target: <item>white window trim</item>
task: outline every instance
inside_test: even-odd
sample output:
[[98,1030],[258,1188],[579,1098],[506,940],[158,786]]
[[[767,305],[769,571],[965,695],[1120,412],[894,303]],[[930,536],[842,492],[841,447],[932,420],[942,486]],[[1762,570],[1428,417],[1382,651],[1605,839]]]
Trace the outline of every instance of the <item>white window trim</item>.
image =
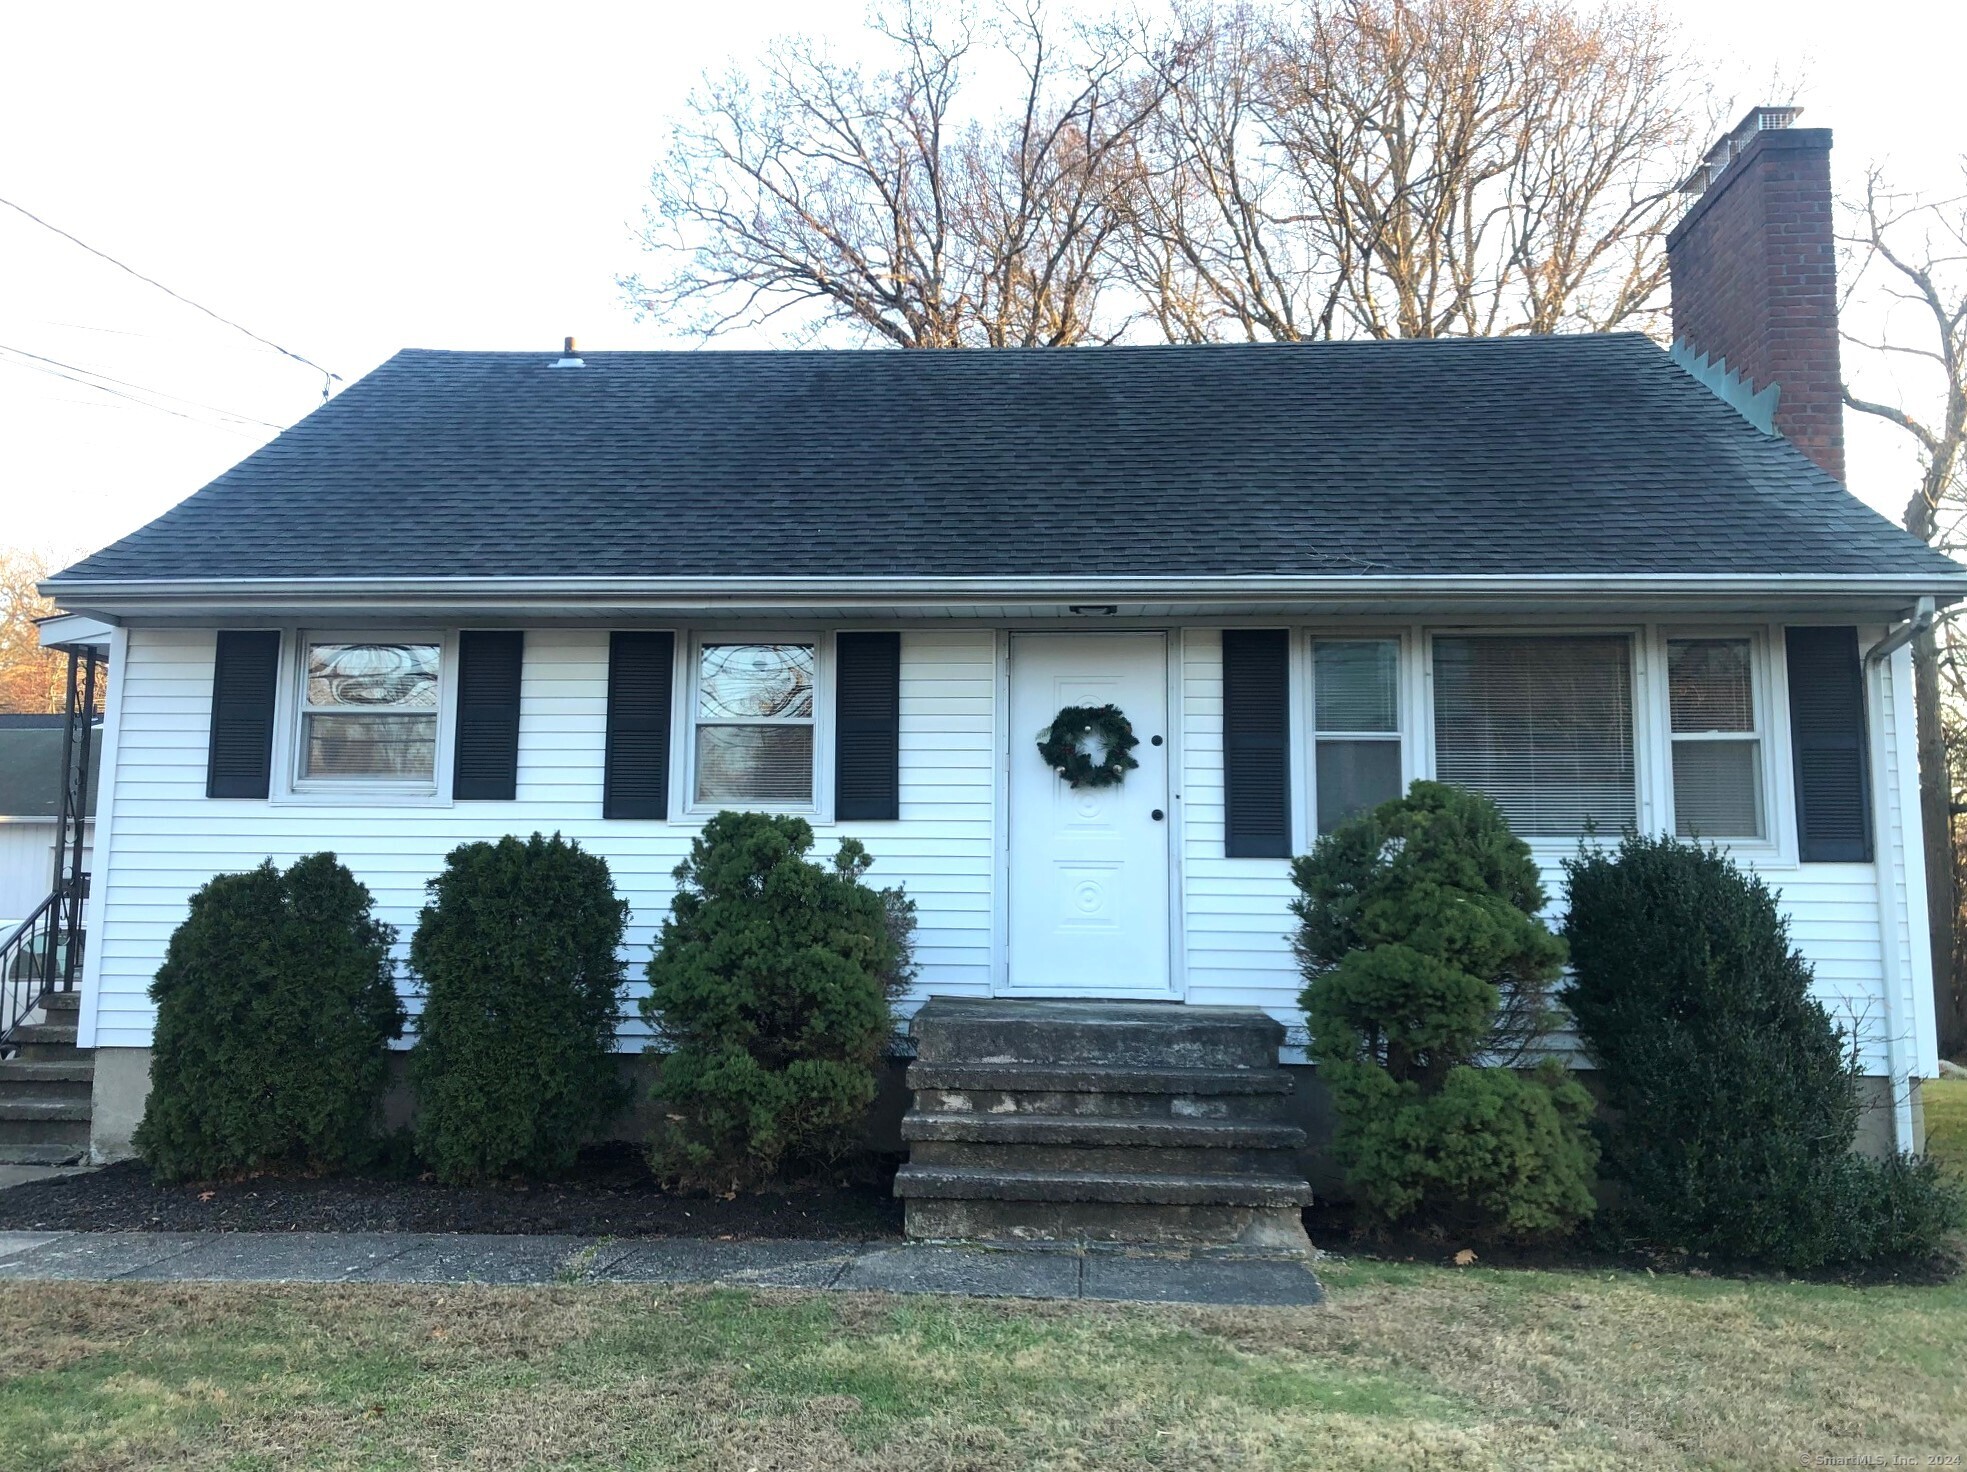
[[[319,628],[309,626],[282,629],[281,677],[276,690],[275,723],[269,802],[300,806],[382,806],[444,808],[452,806],[452,760],[455,741],[458,641],[457,630],[391,626],[378,629]],[[438,643],[440,650],[439,697],[433,778],[427,783],[354,778],[304,779],[300,777],[302,698],[307,644],[330,642]]]
[[[1634,827],[1642,833],[1655,830],[1656,790],[1663,785],[1670,787],[1670,771],[1662,783],[1654,743],[1661,724],[1653,703],[1664,700],[1664,648],[1651,626],[1629,623],[1569,625],[1524,624],[1426,625],[1418,631],[1421,696],[1412,738],[1423,754],[1421,777],[1439,781],[1435,743],[1436,709],[1433,649],[1438,638],[1548,638],[1625,637],[1628,641],[1635,795]],[[1535,857],[1553,862],[1574,853],[1584,834],[1567,835],[1520,835]],[[1617,845],[1621,831],[1600,830],[1590,840],[1598,845]]]
[[1777,647],[1769,629],[1760,625],[1726,624],[1660,625],[1650,630],[1654,664],[1659,671],[1650,714],[1660,734],[1660,758],[1664,765],[1658,805],[1658,831],[1677,837],[1679,824],[1674,798],[1673,763],[1675,744],[1684,740],[1747,740],[1751,733],[1677,734],[1672,729],[1668,642],[1691,639],[1746,639],[1750,645],[1751,697],[1755,705],[1756,726],[1752,736],[1760,746],[1760,794],[1764,833],[1758,838],[1703,836],[1697,841],[1755,857],[1759,869],[1795,863],[1794,821],[1791,809],[1791,783],[1779,780],[1779,772],[1789,771],[1786,681],[1779,682],[1773,650]]
[[[1303,853],[1322,836],[1318,829],[1317,744],[1321,738],[1389,741],[1399,748],[1402,794],[1421,773],[1417,760],[1415,733],[1418,701],[1412,677],[1412,630],[1406,625],[1318,625],[1300,627],[1291,670],[1297,689],[1293,704],[1304,739],[1293,743],[1298,750],[1294,773],[1301,800],[1293,804],[1293,820],[1298,830],[1292,851]],[[1315,645],[1320,642],[1393,642],[1396,652],[1396,730],[1392,732],[1322,732],[1317,725]]]
[[[695,794],[696,740],[701,650],[707,644],[811,644],[815,652],[813,734],[813,800],[810,804],[782,805],[746,804],[742,810],[804,817],[817,826],[833,823],[833,682],[834,630],[740,629],[694,629],[680,639],[688,655],[678,678],[677,705],[682,715],[671,740],[678,753],[675,765],[681,803],[673,806],[685,818],[705,818],[730,808],[730,804],[698,802]],[[713,721],[708,724],[738,723]]]

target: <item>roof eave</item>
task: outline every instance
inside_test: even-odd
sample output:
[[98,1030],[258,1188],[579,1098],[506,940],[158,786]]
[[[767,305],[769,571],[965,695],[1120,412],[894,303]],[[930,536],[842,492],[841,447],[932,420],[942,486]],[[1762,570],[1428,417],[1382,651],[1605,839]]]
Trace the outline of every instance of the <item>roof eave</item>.
[[881,608],[930,605],[957,610],[1074,604],[1128,605],[1247,604],[1255,608],[1367,601],[1417,610],[1558,603],[1703,606],[1720,600],[1889,606],[1926,596],[1946,605],[1967,598],[1967,568],[1956,574],[1717,574],[1277,575],[1163,578],[1041,577],[338,578],[190,579],[49,579],[42,590],[68,610],[115,622],[147,617],[182,618],[209,611],[317,617],[325,613],[443,614],[530,611],[564,617],[631,610],[652,614],[716,611],[736,615],[818,608]]

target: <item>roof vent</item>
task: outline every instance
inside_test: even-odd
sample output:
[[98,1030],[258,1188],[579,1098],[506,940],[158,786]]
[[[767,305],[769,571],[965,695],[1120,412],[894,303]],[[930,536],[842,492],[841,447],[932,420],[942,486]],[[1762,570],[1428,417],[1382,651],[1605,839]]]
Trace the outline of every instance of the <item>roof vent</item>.
[[549,366],[553,368],[562,369],[576,369],[584,367],[584,360],[576,355],[575,337],[569,336],[564,339],[563,356]]

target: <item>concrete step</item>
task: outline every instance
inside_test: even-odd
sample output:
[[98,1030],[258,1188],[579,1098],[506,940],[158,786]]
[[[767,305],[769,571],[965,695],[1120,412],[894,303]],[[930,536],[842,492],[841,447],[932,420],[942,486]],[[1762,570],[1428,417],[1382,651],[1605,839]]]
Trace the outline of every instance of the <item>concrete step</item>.
[[1274,1070],[1284,1029],[1264,1013],[1249,1009],[1187,1006],[1175,1004],[936,999],[924,1004],[910,1023],[920,1060],[933,1064],[1023,1064],[1143,1069]]
[[51,1166],[69,1165],[86,1161],[88,1154],[86,1140],[79,1144],[46,1144],[22,1143],[0,1144],[0,1164]]
[[1300,1203],[1310,1198],[1303,1180],[1266,1176],[1234,1177],[1131,1176],[1062,1171],[960,1169],[910,1164],[897,1176],[896,1191],[905,1198],[906,1233],[912,1239],[1041,1243],[1106,1242],[1189,1248],[1200,1245],[1269,1253],[1308,1253]]
[[904,1117],[900,1130],[905,1141],[956,1141],[1013,1144],[1094,1146],[1145,1149],[1295,1150],[1304,1144],[1306,1134],[1295,1126],[1269,1121],[1155,1120],[1097,1117],[1059,1117],[1036,1115],[929,1114],[918,1110]]
[[918,1089],[914,1096],[917,1109],[930,1113],[1079,1118],[1270,1121],[1288,1118],[1288,1095],[1276,1093],[1245,1095],[1184,1095],[1180,1094]]
[[76,1048],[77,1029],[73,1024],[44,1023],[26,1023],[16,1029],[8,1042],[16,1048],[21,1058],[33,1061],[67,1061],[88,1056]]
[[1301,1178],[1268,1175],[1208,1176],[1149,1173],[1131,1174],[1061,1170],[1029,1170],[920,1166],[911,1161],[896,1174],[895,1195],[908,1199],[978,1200],[1175,1205],[1222,1205],[1300,1208],[1311,1199],[1309,1184]]
[[1038,1093],[1095,1093],[1240,1096],[1289,1094],[1292,1084],[1282,1070],[1121,1067],[932,1062],[918,1059],[906,1071],[910,1088],[958,1091],[985,1090]]
[[1125,1176],[1171,1176],[1224,1179],[1275,1175],[1289,1178],[1298,1168],[1296,1151],[1264,1148],[1110,1146],[931,1139],[912,1141],[909,1158],[914,1164],[984,1170],[1067,1172]]
[[39,1005],[51,1021],[72,1022],[79,1012],[80,998],[79,990],[49,992],[42,997]]
[[38,1061],[15,1059],[0,1061],[0,1100],[11,1098],[67,1098],[87,1101],[92,1096],[93,1062],[85,1057],[72,1060]]
[[23,1145],[71,1146],[86,1149],[89,1142],[91,1125],[88,1101],[56,1099],[0,1099],[0,1151]]

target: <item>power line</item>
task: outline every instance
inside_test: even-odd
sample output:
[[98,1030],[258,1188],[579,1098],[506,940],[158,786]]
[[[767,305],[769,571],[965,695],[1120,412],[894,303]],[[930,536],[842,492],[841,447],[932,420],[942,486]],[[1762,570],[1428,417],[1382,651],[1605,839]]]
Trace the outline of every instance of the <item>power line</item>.
[[328,383],[343,381],[340,376],[301,354],[292,351],[178,292],[49,222],[11,200],[0,196],[0,205],[4,205],[44,228],[205,315],[324,375],[323,399],[328,398]]
[[[100,382],[88,377],[78,376],[88,370],[61,371],[69,365],[47,366],[34,362],[21,362],[11,358],[0,358],[1,362],[84,386],[146,408],[191,422],[234,433],[239,423],[266,423],[246,419],[242,416],[232,416],[221,410],[214,410],[203,416],[186,413],[111,386],[110,382]],[[225,418],[213,418],[215,414]],[[280,426],[267,425],[276,429]]]
[[117,378],[93,369],[67,363],[9,345],[0,344],[0,352],[12,354],[74,374],[81,374],[93,380],[180,403],[222,417],[279,431],[287,427],[279,424]]

